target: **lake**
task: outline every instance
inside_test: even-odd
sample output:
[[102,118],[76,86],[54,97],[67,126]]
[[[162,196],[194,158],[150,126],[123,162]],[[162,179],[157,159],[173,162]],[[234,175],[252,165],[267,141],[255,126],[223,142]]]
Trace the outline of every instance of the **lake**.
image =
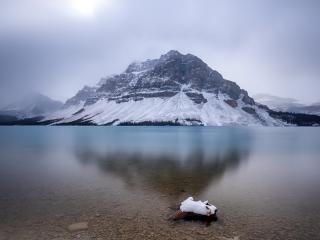
[[[320,128],[247,128],[225,127],[28,127],[0,127],[0,239],[181,239],[320,239]],[[218,207],[218,221],[212,222],[210,226],[198,221],[171,221],[170,217],[174,214],[174,207],[190,195],[196,199],[207,200]],[[80,232],[69,232],[67,228],[71,223],[88,222],[88,229]]]

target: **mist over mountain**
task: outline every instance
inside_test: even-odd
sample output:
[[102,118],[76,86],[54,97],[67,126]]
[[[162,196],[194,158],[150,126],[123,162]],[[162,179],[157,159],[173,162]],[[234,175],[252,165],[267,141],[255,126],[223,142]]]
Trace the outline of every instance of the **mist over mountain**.
[[63,103],[59,101],[53,100],[50,98],[41,94],[37,93],[31,93],[23,97],[15,102],[4,107],[0,109],[0,115],[13,116],[13,117],[22,118],[29,118],[39,116],[44,116],[48,114],[56,111],[60,109],[63,105]]
[[298,113],[311,114],[320,115],[320,103],[306,104],[300,102],[296,99],[289,98],[285,98],[268,94],[257,94],[252,96],[254,98],[256,102],[266,105],[271,109],[278,111],[291,112]]

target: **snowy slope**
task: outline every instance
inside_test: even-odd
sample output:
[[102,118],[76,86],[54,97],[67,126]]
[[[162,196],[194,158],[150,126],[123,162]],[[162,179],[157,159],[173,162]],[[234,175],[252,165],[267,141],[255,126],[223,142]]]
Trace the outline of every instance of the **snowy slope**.
[[[100,100],[93,105],[81,107],[80,105],[76,107],[73,106],[62,111],[57,112],[46,119],[61,119],[64,115],[64,118],[55,124],[62,124],[75,122],[81,120],[86,121],[88,120],[95,124],[100,125],[112,124],[115,125],[122,123],[157,122],[176,122],[185,125],[194,125],[217,126],[232,125],[255,126],[280,126],[284,124],[281,121],[271,118],[268,113],[256,106],[254,108],[257,114],[250,114],[241,109],[244,105],[239,100],[239,107],[233,108],[223,101],[227,97],[219,94],[218,99],[214,94],[208,93],[204,94],[209,102],[202,104],[196,104],[191,100],[187,96],[183,91],[170,98],[146,98],[140,101],[131,100],[127,102],[119,103],[105,99]],[[83,109],[82,112],[78,110]]]

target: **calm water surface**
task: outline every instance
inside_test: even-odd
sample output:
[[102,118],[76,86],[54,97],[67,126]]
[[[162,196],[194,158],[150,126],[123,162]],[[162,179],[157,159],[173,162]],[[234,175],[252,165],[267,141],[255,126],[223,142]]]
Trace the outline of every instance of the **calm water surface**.
[[[246,128],[162,127],[0,127],[0,239],[181,239],[233,239],[237,236],[241,239],[320,239],[320,128]],[[198,199],[208,200],[219,208],[219,219],[208,227],[202,222],[185,221],[175,222],[168,220],[174,212],[173,207],[190,195]],[[86,231],[71,233],[66,229],[70,223],[88,221],[89,227]]]

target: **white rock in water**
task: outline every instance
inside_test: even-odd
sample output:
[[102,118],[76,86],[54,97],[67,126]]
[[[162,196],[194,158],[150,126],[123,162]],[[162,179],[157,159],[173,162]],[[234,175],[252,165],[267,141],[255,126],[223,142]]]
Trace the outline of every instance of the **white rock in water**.
[[181,201],[180,210],[183,212],[191,212],[197,214],[210,216],[216,213],[217,209],[216,207],[208,203],[208,201],[205,201],[203,202],[199,200],[200,201],[195,201],[194,202],[193,197],[190,197],[188,198],[182,202]]

